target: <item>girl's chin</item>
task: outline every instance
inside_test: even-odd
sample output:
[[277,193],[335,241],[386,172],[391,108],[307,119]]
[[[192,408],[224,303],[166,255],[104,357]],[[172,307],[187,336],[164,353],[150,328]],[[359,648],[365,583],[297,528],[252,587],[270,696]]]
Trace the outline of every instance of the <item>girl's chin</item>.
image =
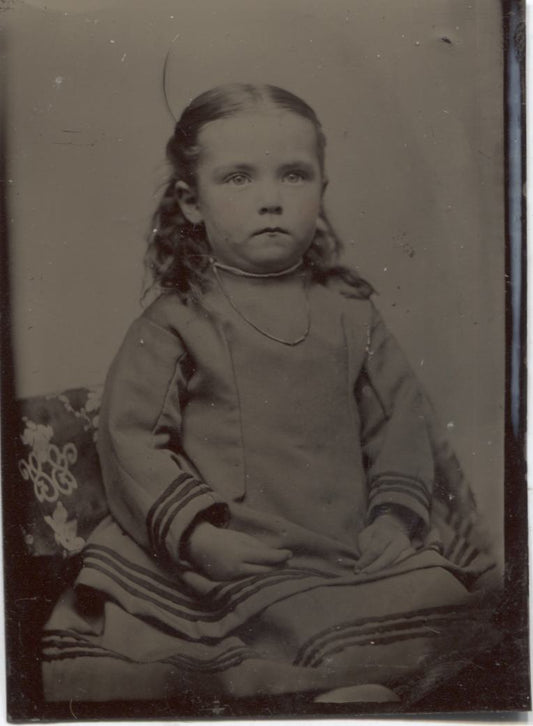
[[239,269],[245,272],[256,274],[270,274],[284,271],[302,263],[302,255],[284,256],[266,256],[257,257],[253,259],[240,259],[230,260],[219,257],[215,258],[220,264]]
[[303,257],[293,257],[286,259],[278,260],[266,260],[258,262],[249,267],[248,271],[251,272],[267,274],[272,273],[282,272],[295,266],[301,263]]
[[282,251],[278,250],[272,250],[270,255],[266,252],[261,255],[254,256],[254,259],[243,260],[243,264],[247,263],[251,270],[252,266],[258,272],[278,272],[288,269],[302,262],[304,252],[300,251],[295,251],[291,254],[286,254],[287,250],[284,250],[285,254],[279,253]]

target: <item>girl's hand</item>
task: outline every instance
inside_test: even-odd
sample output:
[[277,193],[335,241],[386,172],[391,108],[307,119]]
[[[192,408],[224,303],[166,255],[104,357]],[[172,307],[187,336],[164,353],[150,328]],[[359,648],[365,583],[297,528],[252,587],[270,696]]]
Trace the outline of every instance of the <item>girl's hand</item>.
[[259,574],[281,566],[293,555],[288,549],[277,549],[264,544],[258,539],[244,533],[216,527],[207,522],[200,522],[191,532],[188,542],[188,557],[194,567],[200,572],[212,580],[219,581],[230,580],[249,575]]
[[392,514],[388,513],[378,516],[371,524],[361,531],[358,537],[358,546],[361,554],[354,571],[371,574],[394,564],[405,552],[411,548],[411,542],[405,526],[400,519]]

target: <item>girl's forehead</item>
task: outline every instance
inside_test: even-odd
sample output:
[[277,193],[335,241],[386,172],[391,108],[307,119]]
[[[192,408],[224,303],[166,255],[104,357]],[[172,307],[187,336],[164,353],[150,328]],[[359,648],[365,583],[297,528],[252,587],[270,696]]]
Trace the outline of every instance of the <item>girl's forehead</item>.
[[261,110],[244,112],[228,117],[209,122],[203,126],[198,135],[198,140],[202,161],[223,157],[228,158],[235,155],[244,155],[252,157],[258,154],[276,155],[283,154],[300,154],[318,158],[318,137],[316,128],[310,120],[288,110],[269,109],[268,111]]

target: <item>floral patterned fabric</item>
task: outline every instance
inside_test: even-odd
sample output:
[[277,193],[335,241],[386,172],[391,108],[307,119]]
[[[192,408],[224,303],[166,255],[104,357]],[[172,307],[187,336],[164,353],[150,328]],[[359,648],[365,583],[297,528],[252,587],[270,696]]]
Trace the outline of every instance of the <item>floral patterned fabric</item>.
[[34,556],[59,554],[66,558],[76,554],[82,549],[89,534],[108,511],[95,444],[98,430],[98,420],[102,387],[72,389],[61,394],[24,399],[20,402],[21,428],[16,442],[18,468],[20,473],[18,501],[21,508],[23,536],[29,554]]

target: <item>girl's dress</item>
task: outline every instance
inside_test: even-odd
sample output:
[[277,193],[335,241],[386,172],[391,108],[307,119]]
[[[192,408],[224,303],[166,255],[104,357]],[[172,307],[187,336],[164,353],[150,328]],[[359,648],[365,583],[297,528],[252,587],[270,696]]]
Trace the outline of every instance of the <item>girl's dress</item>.
[[[133,323],[109,373],[102,409],[98,443],[111,515],[97,527],[83,552],[83,564],[73,588],[66,592],[54,610],[44,632],[43,667],[45,695],[48,700],[152,699],[178,697],[186,693],[239,696],[319,690],[363,682],[380,682],[405,695],[430,666],[440,675],[481,642],[490,643],[492,631],[483,611],[486,589],[472,589],[479,577],[494,567],[477,523],[474,502],[456,460],[404,358],[370,300],[347,297],[338,286],[306,285],[311,326],[307,338],[292,346],[268,337],[239,314],[215,279],[200,303],[184,305],[174,293],[163,294]],[[283,567],[230,582],[215,582],[190,568],[182,546],[191,527],[200,518],[253,535],[271,546],[290,549],[293,557]],[[374,575],[356,574],[357,538],[378,505],[399,504],[415,513],[424,524],[419,537],[400,562]],[[302,272],[256,285],[260,297],[262,286],[302,285]]]

